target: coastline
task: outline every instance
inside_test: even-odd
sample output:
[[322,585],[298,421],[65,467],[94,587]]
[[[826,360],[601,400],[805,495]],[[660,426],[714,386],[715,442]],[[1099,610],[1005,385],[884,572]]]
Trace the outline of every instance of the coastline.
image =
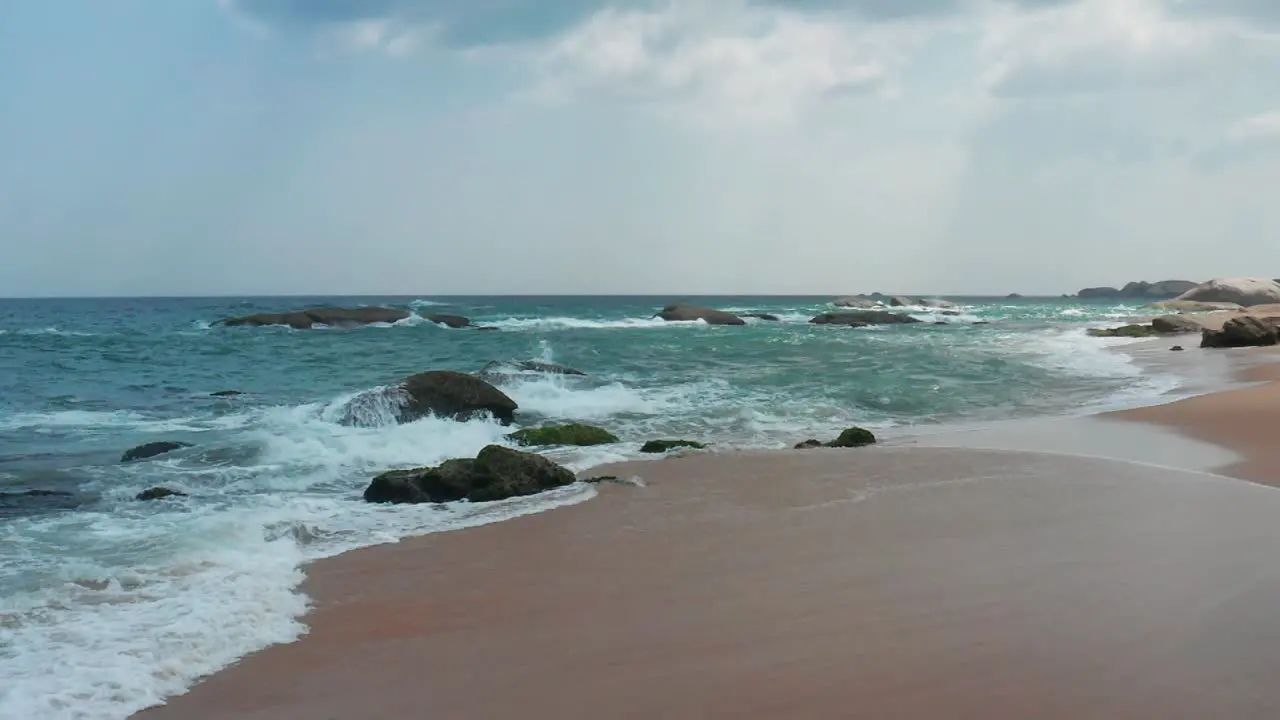
[[[918,437],[855,451],[703,453],[596,468],[582,475],[641,476],[645,487],[606,485],[587,503],[494,524],[366,548],[312,564],[302,590],[314,600],[307,637],[256,652],[163,705],[134,715],[141,719],[185,718],[604,717],[746,717],[811,716],[1042,718],[1248,717],[1280,712],[1269,669],[1280,657],[1267,619],[1280,590],[1269,548],[1280,539],[1280,493],[1221,475],[1268,483],[1280,482],[1280,454],[1267,447],[1265,429],[1280,410],[1280,363],[1254,364],[1260,354],[1235,353],[1242,382],[1264,383],[1091,418],[1067,419],[1034,442],[1006,431],[1004,450],[952,432],[949,446],[930,447]],[[1109,458],[1080,454],[1109,438]]]

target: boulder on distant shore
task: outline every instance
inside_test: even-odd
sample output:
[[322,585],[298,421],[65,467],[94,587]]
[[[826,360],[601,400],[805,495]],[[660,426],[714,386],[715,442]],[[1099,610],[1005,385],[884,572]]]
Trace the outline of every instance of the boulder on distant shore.
[[653,454],[669,452],[671,450],[679,448],[704,449],[706,445],[700,442],[689,440],[674,440],[667,439],[663,440],[654,440],[648,441],[642,445],[639,452]]
[[700,320],[710,325],[746,325],[745,321],[740,317],[732,313],[698,306],[683,304],[671,304],[662,309],[656,316],[666,321],[695,321]]
[[261,326],[282,325],[297,329],[309,329],[317,325],[336,327],[353,327],[375,323],[393,323],[410,317],[410,313],[400,309],[377,307],[360,307],[356,308],[315,308],[275,313],[262,313],[220,320],[216,324],[227,326]]
[[474,460],[462,459],[449,460],[437,467],[390,471],[376,476],[364,492],[364,500],[374,503],[439,503],[463,500],[483,502],[534,494],[573,483],[576,479],[574,473],[544,457],[491,444],[481,450]]
[[808,321],[812,324],[835,325],[903,324],[918,323],[922,321],[909,315],[881,310],[863,310],[859,311],[833,312],[822,313]]
[[471,320],[463,316],[447,314],[425,314],[420,316],[433,323],[444,325],[450,328],[457,329],[465,328],[471,326]]
[[403,399],[397,418],[398,422],[407,423],[429,415],[460,420],[466,420],[490,414],[504,425],[513,422],[517,403],[488,382],[474,376],[454,371],[430,371],[411,376],[402,381],[397,389],[403,392]]
[[1231,277],[1227,278],[1216,278],[1196,286],[1175,299],[1185,301],[1234,303],[1245,307],[1265,304],[1280,303],[1280,284],[1269,278],[1251,277]]
[[148,501],[162,499],[170,497],[186,497],[187,493],[170,489],[165,487],[153,487],[136,494],[135,499],[141,501]]
[[521,445],[532,446],[589,446],[618,443],[620,439],[608,431],[598,427],[576,423],[522,429],[508,435],[509,439]]
[[1228,319],[1220,330],[1205,329],[1202,334],[1201,348],[1223,348],[1261,346],[1271,346],[1280,343],[1280,329],[1263,319],[1255,316],[1247,315]]
[[740,316],[746,318],[753,318],[767,321],[776,322],[780,320],[778,316],[767,313],[745,313]]
[[1151,322],[1152,328],[1157,332],[1163,334],[1181,334],[1198,333],[1204,328],[1193,319],[1182,315],[1167,315],[1155,318]]
[[171,441],[157,441],[138,446],[127,451],[122,455],[121,462],[125,463],[150,458],[192,446],[190,443]]
[[833,305],[840,307],[868,309],[882,307],[883,303],[870,298],[859,296],[843,296],[837,298],[832,301]]

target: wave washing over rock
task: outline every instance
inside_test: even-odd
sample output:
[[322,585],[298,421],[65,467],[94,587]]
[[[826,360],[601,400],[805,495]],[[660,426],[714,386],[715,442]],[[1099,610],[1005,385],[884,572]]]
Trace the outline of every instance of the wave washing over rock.
[[[1085,329],[1135,313],[1131,305],[1066,301],[951,298],[957,307],[901,306],[918,324],[860,327],[814,325],[809,319],[836,310],[828,298],[698,298],[697,304],[748,318],[743,326],[664,320],[654,315],[677,298],[370,298],[0,301],[0,367],[23,369],[0,374],[0,606],[0,718],[121,718],[177,692],[250,651],[299,636],[308,599],[298,592],[301,563],[356,547],[537,512],[594,496],[585,484],[506,502],[387,508],[364,503],[360,497],[372,476],[390,469],[431,466],[500,443],[515,429],[582,421],[613,432],[618,444],[537,450],[575,470],[638,456],[642,443],[657,438],[690,438],[717,448],[783,448],[809,437],[833,437],[852,424],[876,429],[1060,413],[1151,399],[1176,388],[1178,378],[1145,373],[1110,346],[1123,341],[1086,338]],[[518,406],[511,427],[484,416],[461,421],[429,416],[403,423],[402,379],[430,369],[480,373]],[[285,327],[220,327],[217,319],[324,306],[400,308],[411,315],[404,321],[298,332]],[[125,450],[161,440],[191,446],[122,464]],[[424,314],[461,315],[496,332],[442,328]],[[186,493],[145,503],[134,498],[152,486]],[[555,372],[538,363],[557,363],[583,374]]]

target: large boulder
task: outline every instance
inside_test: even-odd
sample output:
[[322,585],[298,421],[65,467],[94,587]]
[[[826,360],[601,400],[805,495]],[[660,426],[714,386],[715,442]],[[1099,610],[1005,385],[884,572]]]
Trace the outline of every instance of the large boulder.
[[1235,303],[1220,303],[1177,300],[1165,300],[1148,303],[1142,306],[1143,309],[1153,309],[1180,312],[1210,312],[1227,310],[1240,311],[1245,308]]
[[615,435],[599,427],[576,423],[523,429],[507,435],[509,439],[521,445],[532,446],[590,446],[617,443],[621,441]]
[[1167,315],[1155,318],[1151,321],[1151,325],[1156,332],[1163,334],[1184,334],[1200,332],[1204,327],[1193,319],[1182,315]]
[[668,322],[681,321],[696,321],[700,320],[710,325],[746,325],[745,321],[740,317],[732,313],[698,306],[683,304],[674,304],[664,307],[656,316]]
[[833,299],[832,304],[838,307],[843,307],[865,309],[871,309],[884,306],[882,302],[869,298],[860,296],[844,296]]
[[138,446],[127,451],[122,455],[121,462],[126,463],[146,459],[168,453],[183,448],[191,447],[190,443],[171,441],[157,441]]
[[1216,278],[1201,284],[1182,294],[1176,299],[1185,301],[1234,303],[1243,306],[1250,306],[1275,303],[1280,303],[1280,284],[1270,278],[1250,277],[1232,277],[1228,278]]
[[448,327],[456,329],[465,328],[471,326],[471,320],[463,316],[447,314],[425,314],[420,316],[433,323],[444,325]]
[[1274,325],[1261,318],[1247,315],[1228,319],[1220,330],[1205,329],[1202,334],[1201,348],[1222,348],[1277,345],[1280,341],[1280,330]]
[[909,315],[881,310],[862,310],[858,311],[834,312],[823,313],[813,318],[809,322],[813,324],[834,325],[902,324],[920,323],[921,321]]
[[460,420],[467,420],[489,414],[504,424],[509,424],[513,421],[517,403],[488,382],[468,374],[451,371],[430,371],[411,376],[402,381],[397,389],[403,394],[397,416],[398,423],[411,422],[428,415]]
[[462,459],[447,461],[438,467],[391,471],[375,477],[365,491],[364,498],[367,502],[392,503],[451,502],[461,500],[480,502],[530,495],[573,483],[576,479],[574,473],[542,456],[490,444],[481,451],[474,460]]
[[838,448],[849,448],[860,447],[875,444],[877,440],[872,432],[860,427],[850,427],[845,430],[834,440],[826,444],[827,447]]
[[317,325],[336,327],[354,327],[375,323],[393,323],[410,317],[410,313],[401,309],[377,307],[360,307],[356,308],[314,308],[276,313],[262,313],[220,320],[217,324],[228,326],[259,326],[282,325],[297,329],[309,329]]

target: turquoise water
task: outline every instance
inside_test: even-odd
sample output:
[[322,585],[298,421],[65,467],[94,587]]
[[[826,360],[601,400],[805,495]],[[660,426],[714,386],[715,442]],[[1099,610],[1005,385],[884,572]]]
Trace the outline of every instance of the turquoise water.
[[[426,419],[408,425],[355,428],[335,422],[352,395],[427,369],[477,370],[491,360],[540,359],[577,367],[586,378],[519,376],[502,387],[520,404],[519,422],[584,421],[605,426],[624,440],[617,446],[547,452],[575,468],[633,456],[642,440],[663,436],[691,437],[723,447],[785,447],[807,437],[828,438],[852,423],[881,429],[1068,412],[1147,400],[1176,389],[1178,378],[1143,372],[1106,341],[1084,337],[1085,327],[1133,314],[1132,306],[1062,300],[957,298],[959,315],[910,307],[925,324],[854,329],[809,325],[810,316],[833,309],[826,298],[696,298],[701,305],[778,314],[781,322],[751,321],[745,328],[662,322],[651,315],[671,298],[422,298],[0,300],[0,494],[0,651],[0,717],[119,718],[181,690],[194,679],[264,645],[296,638],[306,599],[296,593],[300,563],[362,545],[502,518],[587,499],[593,491],[575,486],[546,496],[489,505],[379,508],[361,503],[359,494],[375,472],[473,454],[510,431],[491,422]],[[500,331],[450,330],[414,317],[398,324],[354,329],[220,328],[209,324],[221,317],[317,304],[383,304],[427,312],[457,312]],[[120,465],[123,450],[153,440],[178,440],[195,446],[148,462]],[[132,495],[155,484],[189,492],[190,498],[147,504]],[[56,490],[68,495],[34,497],[14,495],[27,490]],[[244,393],[228,400],[209,395],[230,388]]]

